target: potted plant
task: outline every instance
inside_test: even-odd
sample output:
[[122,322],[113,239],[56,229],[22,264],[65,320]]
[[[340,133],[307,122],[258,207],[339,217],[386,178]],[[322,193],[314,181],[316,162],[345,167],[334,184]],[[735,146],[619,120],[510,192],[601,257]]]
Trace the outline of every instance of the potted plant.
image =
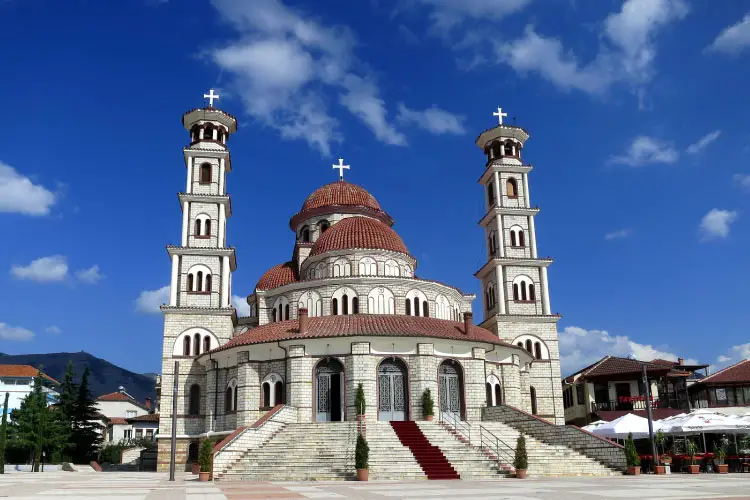
[[359,383],[356,394],[355,399],[355,407],[357,419],[361,421],[364,417],[366,408],[366,404],[364,391],[362,383]]
[[431,391],[428,387],[423,393],[422,398],[422,402],[423,414],[426,421],[432,421],[434,413],[434,402],[431,395]]
[[369,447],[366,440],[361,433],[359,433],[357,439],[355,451],[355,465],[357,472],[357,477],[358,481],[367,481],[369,477],[368,463],[369,461]]
[[698,474],[700,467],[696,462],[695,457],[697,453],[697,446],[694,441],[688,440],[686,444],[686,453],[690,458],[690,463],[688,466],[688,470],[690,474]]
[[519,434],[517,441],[514,460],[514,466],[516,473],[516,477],[519,479],[525,479],[527,474],[528,458],[526,448],[525,438],[523,434]]
[[636,449],[632,434],[633,433],[629,433],[627,439],[625,443],[625,450],[627,466],[628,467],[627,472],[628,475],[640,475],[641,470],[640,463],[640,458]]
[[655,436],[655,440],[657,448],[657,453],[660,454],[655,461],[655,474],[662,475],[667,473],[667,470],[671,461],[670,457],[663,456],[664,445],[666,437],[662,431],[658,431]]
[[727,455],[727,450],[725,446],[720,444],[714,443],[714,458],[718,472],[721,474],[728,474],[728,464],[725,464],[725,460]]
[[206,439],[202,442],[199,454],[199,464],[200,468],[199,477],[199,481],[204,482],[209,481],[212,470],[212,462],[213,444],[210,439]]

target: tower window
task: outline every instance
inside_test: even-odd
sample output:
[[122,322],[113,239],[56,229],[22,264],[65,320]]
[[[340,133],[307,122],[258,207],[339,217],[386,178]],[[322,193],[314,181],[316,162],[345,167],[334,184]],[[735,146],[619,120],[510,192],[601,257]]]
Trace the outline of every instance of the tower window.
[[200,219],[196,219],[195,224],[195,228],[194,235],[197,236],[201,235],[201,221]]
[[193,274],[188,274],[187,279],[187,290],[189,291],[193,291],[194,285],[194,279]]
[[289,320],[290,318],[289,316],[290,312],[290,308],[289,304],[286,304],[284,307],[284,313],[285,311],[284,317],[285,315],[285,320]]
[[183,355],[188,356],[192,355],[191,354],[191,337],[188,335],[186,335],[183,340]]
[[345,294],[342,297],[342,314],[344,315],[348,315],[349,313],[349,303],[348,296],[349,295]]
[[199,415],[200,413],[201,402],[200,399],[200,385],[194,384],[190,387],[189,394],[189,408],[188,415]]
[[491,155],[493,159],[495,158],[499,158],[502,156],[502,152],[501,145],[499,142],[494,142],[491,146]]
[[211,220],[209,219],[205,221],[204,226],[204,236],[210,236],[211,234]]
[[209,123],[204,129],[204,140],[214,140],[213,131],[214,133],[214,129]]
[[509,177],[506,182],[506,190],[508,198],[518,198],[518,189],[517,182],[515,178]]
[[208,352],[211,349],[210,344],[210,336],[206,335],[203,340],[203,350],[204,352]]
[[358,297],[354,297],[352,300],[352,313],[355,314],[359,314],[359,302]]
[[338,315],[338,301],[335,297],[333,300],[332,298],[331,310],[332,308],[332,315]]
[[199,180],[200,184],[210,184],[212,175],[212,169],[211,164],[205,163],[200,166],[200,173]]
[[521,302],[536,301],[535,286],[532,280],[526,276],[519,276],[514,280],[513,287],[513,299],[516,301],[523,301]]
[[520,247],[525,247],[525,238],[524,233],[521,229],[518,233],[518,243]]
[[513,145],[512,141],[508,141],[503,144],[503,155],[506,156],[514,156]]
[[541,344],[538,342],[536,342],[534,346],[535,348],[535,355],[536,359],[542,359],[542,355]]
[[310,242],[310,231],[308,226],[303,226],[300,233],[300,240],[303,242]]
[[325,232],[326,230],[330,228],[330,224],[329,221],[325,220],[323,220],[319,222],[319,229],[321,234]]
[[194,334],[194,353],[192,353],[196,356],[200,354],[201,341],[201,337],[199,333]]
[[211,292],[212,286],[212,276],[211,274],[207,274],[205,278],[205,283],[206,283],[205,287],[205,291],[207,292]]
[[405,302],[405,314],[407,315],[411,315],[411,301],[410,299],[406,299]]
[[510,240],[512,248],[517,246],[516,232],[513,230],[511,230],[510,233]]
[[423,301],[423,316],[425,317],[429,317],[429,308],[428,303],[427,301]]
[[528,339],[525,342],[525,346],[526,350],[530,353],[532,353],[532,341]]
[[488,203],[491,207],[495,205],[494,183],[490,182],[487,186],[487,191]]

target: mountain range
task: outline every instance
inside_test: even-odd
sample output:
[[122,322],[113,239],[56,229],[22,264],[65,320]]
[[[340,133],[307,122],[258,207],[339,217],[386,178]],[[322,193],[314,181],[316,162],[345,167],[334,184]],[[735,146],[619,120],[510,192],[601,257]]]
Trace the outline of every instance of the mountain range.
[[41,365],[43,372],[62,383],[69,359],[73,362],[77,383],[79,380],[86,366],[90,371],[89,382],[91,391],[94,397],[117,391],[120,386],[124,387],[125,391],[142,403],[148,397],[155,399],[155,382],[156,374],[151,373],[143,374],[135,373],[82,351],[74,353],[56,353],[11,355],[0,353],[0,364],[16,364],[29,365],[39,368]]

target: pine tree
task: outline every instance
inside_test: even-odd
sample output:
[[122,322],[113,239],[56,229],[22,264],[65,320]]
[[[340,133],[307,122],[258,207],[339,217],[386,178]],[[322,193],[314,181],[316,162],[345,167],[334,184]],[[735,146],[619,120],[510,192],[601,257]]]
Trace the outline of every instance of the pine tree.
[[96,455],[102,439],[101,431],[102,427],[97,421],[97,416],[98,410],[88,384],[89,370],[87,366],[82,376],[80,384],[78,386],[78,392],[74,407],[74,430],[71,436],[71,440],[75,450],[74,454],[75,462],[82,463],[93,460]]
[[64,440],[63,452],[67,455],[72,455],[76,449],[72,437],[78,429],[79,425],[76,419],[76,406],[78,395],[78,387],[74,381],[75,374],[72,361],[69,360],[64,377],[63,381],[60,387],[60,395],[56,405],[61,427],[64,428],[64,436],[61,436]]
[[0,425],[0,474],[4,473],[6,443],[7,435],[7,414],[9,398],[9,394],[7,391],[5,394],[2,417],[2,421]]

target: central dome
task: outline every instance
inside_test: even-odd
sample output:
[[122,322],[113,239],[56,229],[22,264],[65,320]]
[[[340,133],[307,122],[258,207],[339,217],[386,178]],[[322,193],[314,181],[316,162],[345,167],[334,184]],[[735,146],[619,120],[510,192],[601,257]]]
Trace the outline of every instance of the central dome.
[[373,249],[393,251],[408,255],[408,250],[399,236],[392,228],[380,221],[366,217],[356,216],[343,219],[335,224],[321,235],[313,246],[310,256],[313,256],[332,251],[350,249]]
[[365,207],[379,212],[382,211],[378,202],[368,191],[357,185],[340,180],[323,186],[319,188],[309,195],[303,204],[301,209],[301,213],[323,207],[336,206],[342,206]]

